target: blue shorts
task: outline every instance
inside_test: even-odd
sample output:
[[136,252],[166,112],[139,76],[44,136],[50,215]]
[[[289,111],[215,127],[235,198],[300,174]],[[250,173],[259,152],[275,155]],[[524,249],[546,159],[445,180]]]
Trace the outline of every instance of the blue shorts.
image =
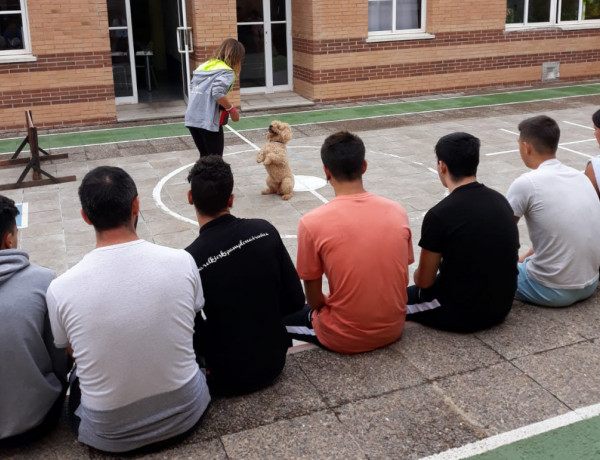
[[546,287],[529,278],[526,269],[526,265],[529,259],[527,257],[524,262],[518,264],[518,282],[517,291],[515,294],[515,299],[521,301],[547,307],[565,307],[571,305],[576,302],[590,297],[594,292],[598,285],[598,281],[587,287],[580,289],[559,289]]

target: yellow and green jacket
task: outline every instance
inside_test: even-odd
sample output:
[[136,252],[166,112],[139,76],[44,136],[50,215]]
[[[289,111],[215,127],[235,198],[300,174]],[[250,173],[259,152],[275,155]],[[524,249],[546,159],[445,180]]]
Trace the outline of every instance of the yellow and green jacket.
[[190,86],[188,106],[185,117],[185,126],[200,128],[215,132],[219,130],[219,125],[220,113],[218,100],[228,94],[233,87],[235,80],[235,74],[232,68],[222,61],[216,59],[212,59],[200,65],[193,73],[193,77]]

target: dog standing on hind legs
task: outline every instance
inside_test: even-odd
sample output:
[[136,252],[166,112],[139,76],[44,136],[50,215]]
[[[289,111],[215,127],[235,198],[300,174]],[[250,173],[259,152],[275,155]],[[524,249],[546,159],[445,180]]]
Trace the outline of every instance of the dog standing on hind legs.
[[292,139],[292,132],[289,124],[277,121],[273,121],[270,125],[266,137],[268,141],[258,153],[257,158],[258,163],[263,163],[268,174],[266,182],[268,188],[260,192],[263,194],[277,194],[281,195],[283,200],[288,200],[293,196],[294,180],[294,176],[289,166],[286,144]]

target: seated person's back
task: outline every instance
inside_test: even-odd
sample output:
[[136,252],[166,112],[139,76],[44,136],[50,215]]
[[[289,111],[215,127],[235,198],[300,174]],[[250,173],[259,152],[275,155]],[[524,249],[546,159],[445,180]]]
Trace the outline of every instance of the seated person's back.
[[13,201],[0,195],[0,348],[2,352],[0,362],[0,446],[32,440],[56,423],[60,414],[64,398],[69,361],[66,351],[57,349],[53,344],[45,298],[46,289],[54,277],[53,271],[30,263],[27,253],[17,249],[17,228],[15,218],[19,212]]
[[409,300],[407,320],[415,321],[439,329],[460,332],[470,332],[486,328],[502,322],[511,309],[517,278],[516,265],[519,245],[518,234],[509,203],[501,194],[477,182],[476,174],[479,161],[480,140],[467,133],[454,133],[442,137],[436,145],[437,168],[441,183],[449,189],[449,195],[428,211],[423,220],[420,243],[421,252],[419,265],[415,273],[415,285],[409,287]]
[[196,316],[195,352],[206,361],[207,378],[212,394],[240,394],[256,390],[271,383],[282,371],[290,342],[282,321],[282,316],[298,310],[304,305],[304,295],[294,266],[276,229],[265,220],[236,218],[228,212],[233,203],[233,176],[229,165],[216,155],[199,159],[188,175],[191,187],[188,198],[194,204],[201,228],[199,237],[186,249],[194,258],[199,268],[206,303],[204,309],[206,320]]
[[[306,214],[300,221],[298,233],[298,273],[304,281],[308,304],[312,310],[286,318],[286,324],[292,337],[319,343],[329,349],[344,353],[355,353],[372,350],[398,340],[403,329],[406,310],[406,287],[408,283],[408,266],[413,260],[411,233],[406,213],[400,204],[364,191],[361,175],[366,171],[365,148],[360,137],[343,132],[327,137],[321,151],[325,172],[337,195],[332,201]],[[322,292],[322,275],[328,278],[330,293],[327,297]],[[309,318],[303,325],[304,318]]]
[[596,231],[600,226],[600,202],[591,182],[580,172],[561,163],[555,156],[560,136],[560,129],[554,120],[546,116],[539,116],[524,120],[519,125],[519,147],[523,161],[532,171],[523,174],[512,183],[507,194],[516,220],[525,217],[533,249],[520,259],[517,299],[545,306],[566,306],[590,296],[595,290],[598,283],[598,269],[600,265],[600,246],[596,240]]
[[[58,346],[71,346],[76,363],[76,380],[72,379],[70,405],[79,440],[98,449],[113,452],[124,452],[175,437],[187,431],[197,423],[210,400],[204,377],[196,364],[193,346],[194,315],[203,305],[201,283],[193,260],[185,251],[162,247],[137,238],[135,227],[140,205],[135,185],[127,173],[118,168],[100,167],[87,174],[80,188],[84,219],[96,229],[97,247],[72,268],[53,282],[48,290],[47,297],[54,336]],[[80,391],[81,402],[75,400]]]

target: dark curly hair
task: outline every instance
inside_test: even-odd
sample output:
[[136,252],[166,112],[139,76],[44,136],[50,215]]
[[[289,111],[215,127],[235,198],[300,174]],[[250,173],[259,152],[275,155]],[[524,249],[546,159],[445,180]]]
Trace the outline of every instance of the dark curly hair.
[[230,165],[223,161],[222,157],[215,155],[211,155],[200,158],[193,166],[188,175],[187,179],[191,187],[192,198],[195,206],[199,213],[205,216],[213,217],[221,212],[226,211],[229,198],[232,194],[234,182]]
[[18,209],[15,205],[14,201],[0,194],[0,240],[2,240],[7,233],[13,233],[15,229],[16,225],[16,218],[20,213]]

